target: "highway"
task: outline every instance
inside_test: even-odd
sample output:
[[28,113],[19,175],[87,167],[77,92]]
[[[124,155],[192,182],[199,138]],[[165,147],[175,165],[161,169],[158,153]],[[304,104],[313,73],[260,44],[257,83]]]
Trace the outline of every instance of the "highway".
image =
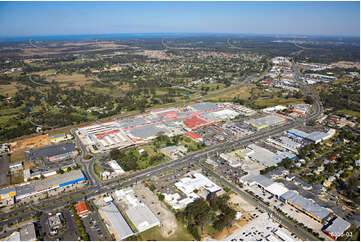
[[[288,120],[286,124],[268,129],[237,140],[219,144],[202,150],[190,153],[186,156],[176,160],[140,171],[124,177],[106,182],[101,183],[93,172],[92,167],[95,160],[101,157],[107,157],[108,153],[105,153],[94,156],[88,161],[83,160],[88,153],[85,146],[79,140],[73,129],[71,131],[82,150],[82,157],[77,158],[76,162],[83,166],[83,171],[89,181],[89,185],[84,188],[71,193],[62,195],[62,197],[51,198],[40,202],[35,205],[18,208],[14,209],[10,212],[0,214],[0,219],[4,218],[0,222],[0,226],[29,218],[35,215],[35,210],[40,210],[46,212],[65,206],[69,202],[76,202],[123,187],[145,180],[152,176],[156,176],[170,170],[187,165],[194,164],[200,165],[203,169],[205,169],[217,179],[231,188],[252,204],[261,208],[268,212],[283,224],[300,237],[309,240],[315,240],[316,238],[312,237],[298,228],[293,224],[259,202],[254,199],[248,194],[242,191],[237,187],[227,181],[223,178],[204,167],[199,164],[199,160],[215,154],[224,152],[228,150],[264,139],[276,134],[281,133],[293,128],[304,125],[304,123],[317,118],[322,114],[323,109],[318,97],[307,89],[301,79],[298,70],[294,67],[296,75],[295,79],[301,84],[301,89],[306,95],[310,95],[314,101],[314,108],[313,113],[306,118],[299,120]],[[14,213],[22,213],[19,215],[5,219],[5,218]],[[68,200],[70,196],[77,197]],[[25,210],[30,208],[30,211],[24,212]]]

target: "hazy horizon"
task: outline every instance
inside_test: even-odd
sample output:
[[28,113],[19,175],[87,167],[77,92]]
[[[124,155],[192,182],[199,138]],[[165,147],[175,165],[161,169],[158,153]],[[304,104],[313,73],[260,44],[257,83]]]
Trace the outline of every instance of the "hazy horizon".
[[320,36],[360,37],[360,2],[354,2],[57,2],[53,3],[45,2],[0,2],[0,22],[2,26],[0,30],[0,37],[62,36],[73,35],[138,34],[166,33],[223,34],[234,34]]

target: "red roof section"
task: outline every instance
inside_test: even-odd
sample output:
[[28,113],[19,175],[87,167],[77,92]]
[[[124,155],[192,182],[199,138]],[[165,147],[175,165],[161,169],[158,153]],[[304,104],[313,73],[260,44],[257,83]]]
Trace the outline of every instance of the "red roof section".
[[193,139],[197,139],[201,138],[199,135],[193,132],[189,131],[189,132],[184,133],[191,138]]
[[188,118],[183,121],[184,123],[187,127],[192,129],[193,128],[202,124],[206,124],[207,122],[195,116]]
[[76,208],[77,213],[79,216],[90,212],[90,211],[86,203],[84,202],[80,202],[75,205],[75,210]]
[[112,130],[114,131],[110,131],[102,133],[96,134],[96,135],[98,139],[102,139],[102,137],[107,135],[120,132],[120,130]]

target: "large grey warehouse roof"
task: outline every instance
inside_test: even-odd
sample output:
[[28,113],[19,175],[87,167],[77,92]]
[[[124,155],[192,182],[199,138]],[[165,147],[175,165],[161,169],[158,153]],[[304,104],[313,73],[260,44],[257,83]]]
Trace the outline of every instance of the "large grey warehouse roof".
[[34,181],[28,184],[16,187],[16,197],[21,196],[30,193],[32,193],[38,190],[47,189],[68,182],[83,178],[84,176],[81,170],[71,170],[71,171],[61,174],[55,175],[45,179],[41,180]]
[[144,139],[146,139],[155,136],[160,132],[165,132],[165,133],[169,132],[166,128],[155,126],[157,125],[150,125],[146,126],[137,128],[131,129],[130,132],[134,137],[138,137]]
[[287,192],[282,195],[281,194],[281,199],[288,201],[290,201],[295,204],[299,206],[305,210],[321,219],[321,220],[327,217],[330,213],[327,209],[321,207],[317,204],[310,201],[311,200],[306,199],[303,197],[292,191],[287,191]]
[[350,223],[339,217],[337,217],[332,223],[332,224],[328,226],[325,230],[329,232],[331,234],[337,235],[341,235],[350,227]]
[[15,187],[11,187],[7,188],[0,190],[0,195],[4,195],[10,193],[10,192],[14,192],[15,191]]
[[141,232],[149,228],[154,226],[159,225],[159,221],[156,217],[148,207],[141,205],[139,205],[128,209],[126,212],[128,216],[134,225],[136,226],[137,230]]
[[327,136],[328,134],[321,132],[318,131],[310,133],[306,138],[307,138],[307,139],[315,142],[321,140]]
[[253,183],[254,182],[260,185],[265,188],[273,184],[274,182],[270,179],[262,175],[258,175],[258,176],[253,177],[246,181],[249,183]]
[[46,158],[58,155],[64,154],[75,151],[76,149],[76,147],[74,143],[72,142],[67,142],[69,143],[64,143],[56,145],[49,146],[35,150],[26,151],[25,154],[27,160],[35,160],[41,158]]
[[116,206],[112,203],[110,203],[110,204],[102,208],[102,209],[111,222],[112,227],[116,230],[121,240],[123,240],[133,235],[134,235],[134,233]]
[[219,107],[218,106],[218,105],[214,103],[206,102],[202,102],[204,103],[199,103],[191,105],[189,106],[191,107],[197,111],[206,111],[211,110]]
[[303,138],[308,136],[309,134],[303,131],[296,129],[292,129],[288,131],[288,133],[293,134],[295,135]]
[[134,117],[136,118],[129,119],[125,119],[118,121],[118,122],[122,128],[126,128],[135,126],[145,124],[149,122],[143,118],[139,117]]

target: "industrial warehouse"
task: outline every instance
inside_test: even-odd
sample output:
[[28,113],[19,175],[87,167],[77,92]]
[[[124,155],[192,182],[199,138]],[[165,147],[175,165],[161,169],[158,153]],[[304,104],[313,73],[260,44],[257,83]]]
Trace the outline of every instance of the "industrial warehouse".
[[245,181],[241,180],[239,181],[248,185],[248,186],[252,186],[256,185],[274,196],[283,202],[289,204],[312,218],[318,222],[322,224],[329,215],[330,215],[330,211],[318,205],[318,204],[307,199],[293,191],[289,190],[281,184],[273,182],[272,180],[262,175],[258,175]]
[[131,228],[122,215],[119,210],[114,203],[110,202],[109,204],[100,208],[100,209],[103,213],[105,216],[105,222],[110,228],[111,233],[113,234],[116,240],[123,240],[133,235],[134,235],[134,233]]
[[334,136],[336,132],[335,129],[329,129],[329,131],[325,133],[326,132],[315,131],[311,133],[307,133],[303,131],[296,129],[292,129],[288,131],[288,134],[294,135],[296,137],[307,140],[308,141],[317,144],[328,139],[329,139]]
[[258,130],[259,130],[272,126],[281,124],[287,121],[285,120],[287,119],[274,115],[269,115],[260,118],[247,120],[246,123],[247,123],[252,126]]
[[[187,176],[183,178],[178,182],[174,184],[178,190],[182,192],[182,197],[179,193],[167,194],[163,194],[165,197],[165,201],[171,206],[175,209],[181,209],[185,207],[190,203],[200,197],[206,198],[209,193],[219,194],[223,192],[222,188],[220,187],[203,175],[197,172],[190,172]],[[185,198],[180,199],[185,196]]]
[[133,189],[124,189],[115,191],[115,195],[118,201],[120,201],[122,206],[124,207],[125,212],[130,220],[136,228],[138,232],[142,232],[147,230],[153,227],[160,225],[160,221],[157,218],[148,207],[148,206],[143,203],[142,200],[138,199]]
[[41,159],[45,161],[55,162],[67,159],[73,159],[78,153],[75,143],[71,142],[67,143],[65,143],[54,145],[49,146],[42,148],[34,150],[26,151],[25,154],[27,160],[31,161],[39,159]]
[[231,119],[241,115],[248,116],[255,113],[254,111],[239,105],[228,103],[216,103],[204,102],[195,104],[182,108],[172,108],[156,110],[149,113],[131,118],[105,122],[86,126],[78,128],[76,134],[89,151],[95,153],[107,151],[113,148],[123,148],[131,146],[135,144],[141,144],[149,141],[155,138],[158,134],[163,133],[169,136],[184,134],[197,141],[201,140],[199,136],[192,131],[202,127],[212,125],[222,121]]
[[23,184],[16,187],[16,200],[20,200],[26,198],[45,192],[57,189],[64,188],[71,185],[86,181],[86,177],[84,175],[81,170],[72,170],[63,174],[56,175],[40,180],[34,181],[30,183]]

